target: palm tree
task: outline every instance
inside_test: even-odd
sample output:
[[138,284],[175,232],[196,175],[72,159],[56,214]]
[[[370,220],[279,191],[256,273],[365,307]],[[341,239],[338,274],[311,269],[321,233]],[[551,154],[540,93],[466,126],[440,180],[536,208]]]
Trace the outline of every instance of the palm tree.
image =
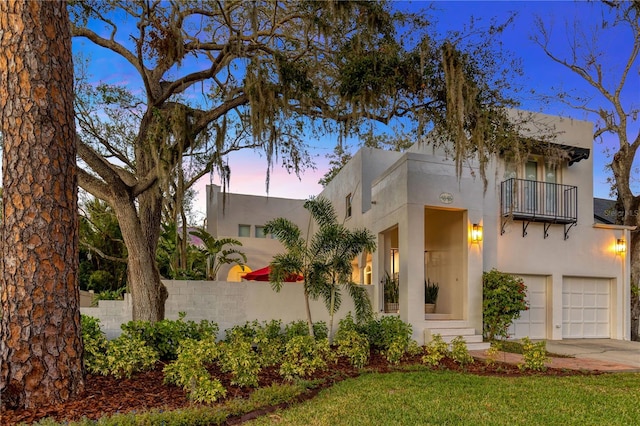
[[201,248],[201,252],[205,255],[207,260],[206,269],[206,278],[209,280],[216,280],[219,270],[223,264],[236,264],[242,267],[246,264],[247,260],[245,253],[236,248],[225,248],[225,246],[242,246],[241,242],[235,239],[227,238],[216,239],[204,229],[197,229],[189,231],[189,233],[199,238],[203,241],[205,247]]
[[[310,212],[309,227],[307,234],[307,239],[303,238],[300,229],[288,219],[276,218],[265,225],[265,231],[279,239],[286,249],[284,253],[276,255],[271,263],[270,281],[274,290],[279,291],[286,276],[290,274],[302,274],[304,278],[304,292],[309,332],[313,336],[313,326],[309,306],[309,298],[317,299],[322,298],[326,305],[330,315],[329,334],[332,335],[334,313],[339,309],[342,299],[341,290],[346,290],[354,302],[357,321],[363,321],[372,316],[372,307],[365,290],[351,281],[351,261],[364,250],[375,251],[375,238],[368,229],[350,230],[338,222],[334,208],[326,198],[311,198],[303,206]],[[317,229],[314,235],[310,235],[312,221],[316,222]]]

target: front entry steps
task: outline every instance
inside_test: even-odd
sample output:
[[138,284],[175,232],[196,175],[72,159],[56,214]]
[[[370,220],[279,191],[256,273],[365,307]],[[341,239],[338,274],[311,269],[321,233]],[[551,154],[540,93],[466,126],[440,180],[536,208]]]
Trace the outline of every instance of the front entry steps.
[[474,328],[468,327],[465,321],[429,321],[429,323],[424,330],[424,341],[425,345],[431,341],[434,334],[439,334],[445,342],[450,343],[455,337],[462,336],[466,343],[468,350],[485,350],[490,347],[490,343],[483,341],[482,335],[477,335]]

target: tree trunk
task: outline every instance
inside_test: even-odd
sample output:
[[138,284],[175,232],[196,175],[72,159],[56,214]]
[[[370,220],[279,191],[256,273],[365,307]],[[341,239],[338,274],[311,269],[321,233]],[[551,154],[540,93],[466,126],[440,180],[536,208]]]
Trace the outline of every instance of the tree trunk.
[[[128,262],[127,269],[128,279],[132,300],[132,314],[133,320],[141,320],[155,322],[164,319],[165,303],[168,296],[166,288],[161,282],[156,260],[157,236],[154,240],[150,235],[159,232],[160,222],[158,216],[156,224],[151,223],[148,217],[146,222],[140,219],[134,202],[129,199],[116,198],[113,205],[128,252]],[[145,207],[144,203],[140,202],[141,211],[149,211]]]
[[64,401],[81,393],[84,389],[78,288],[77,283],[78,247],[77,185],[74,114],[73,109],[73,72],[70,31],[65,2],[9,1],[0,3],[0,108],[3,138],[3,210],[4,224],[1,235],[2,255],[0,262],[2,317],[0,336],[1,342],[0,394],[5,407],[35,407]]
[[631,289],[630,302],[631,300],[630,313],[631,341],[640,341],[640,297],[638,285],[640,278],[640,236],[636,232],[632,232],[629,253],[630,257],[630,275]]

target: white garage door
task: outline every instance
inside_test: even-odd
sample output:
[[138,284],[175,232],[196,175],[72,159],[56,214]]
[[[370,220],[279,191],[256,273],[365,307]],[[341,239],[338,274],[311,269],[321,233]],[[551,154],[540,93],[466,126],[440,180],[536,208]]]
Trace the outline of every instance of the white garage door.
[[609,279],[593,278],[565,277],[563,281],[563,338],[610,338],[609,312],[610,300],[610,283]]
[[527,299],[529,303],[529,309],[521,312],[520,318],[514,321],[509,330],[509,337],[516,338],[528,337],[532,339],[542,339],[546,338],[546,277],[544,276],[522,276],[527,288]]

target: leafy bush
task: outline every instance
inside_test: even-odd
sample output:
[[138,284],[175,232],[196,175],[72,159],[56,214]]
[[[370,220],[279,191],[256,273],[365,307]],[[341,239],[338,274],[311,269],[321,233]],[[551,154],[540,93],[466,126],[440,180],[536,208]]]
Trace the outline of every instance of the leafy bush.
[[459,364],[463,366],[471,363],[474,361],[473,357],[469,354],[466,342],[462,336],[458,336],[452,340],[451,345],[451,350],[450,354],[452,359]]
[[364,324],[362,329],[373,347],[381,351],[387,350],[396,339],[400,339],[408,343],[411,339],[412,333],[412,329],[411,325],[404,322],[397,316],[384,316],[379,319],[374,319]]
[[417,345],[412,339],[412,326],[404,322],[397,316],[385,316],[379,319],[374,319],[366,323],[360,328],[363,332],[370,342],[371,346],[383,354],[388,361],[394,364],[398,363],[404,354],[409,350],[414,352]]
[[127,288],[123,287],[115,290],[104,290],[94,294],[92,301],[92,306],[97,306],[100,300],[123,300],[126,289]]
[[[309,335],[309,330],[307,322],[303,320],[299,320],[291,322],[285,326],[284,332],[286,341],[288,341],[297,336],[305,336]],[[328,338],[328,328],[325,322],[320,321],[313,324],[314,336],[316,340],[320,340]]]
[[520,312],[528,309],[528,303],[525,299],[526,295],[526,287],[522,279],[493,269],[489,272],[483,273],[483,334],[486,339],[491,341],[498,337],[508,337],[508,329],[512,322],[520,316]]
[[313,322],[313,326],[314,336],[316,340],[323,340],[328,338],[328,327],[325,321],[319,321],[314,323]]
[[485,353],[487,357],[485,359],[485,363],[490,366],[494,364],[495,364],[500,352],[502,349],[501,342],[497,342],[495,341],[493,342],[492,342],[489,348],[485,352]]
[[116,280],[112,274],[108,271],[102,270],[94,270],[89,277],[87,288],[98,292],[102,292],[106,290],[112,289],[113,284]]
[[261,328],[260,324],[256,319],[252,322],[247,322],[243,325],[237,325],[225,330],[225,335],[224,342],[231,342],[238,338],[245,338],[251,340],[253,340],[256,334],[257,329]]
[[81,328],[84,351],[84,356],[83,356],[85,367],[90,371],[95,371],[98,367],[99,359],[105,355],[108,342],[105,335],[100,328],[100,320],[96,318],[85,315],[81,315]]
[[318,370],[324,370],[327,366],[327,360],[331,358],[331,353],[328,340],[326,339],[317,341],[308,335],[293,336],[286,344],[280,368],[280,374],[288,380],[309,376]]
[[253,341],[257,348],[260,364],[263,366],[270,366],[278,364],[281,360],[284,349],[284,335],[282,334],[280,321],[273,320],[268,323],[263,323],[263,326],[257,328]]
[[534,344],[528,337],[521,338],[523,351],[523,363],[519,365],[519,369],[524,370],[545,371],[547,367],[546,367],[545,363],[548,359],[546,349],[546,343],[544,340]]
[[368,339],[359,333],[354,329],[346,329],[342,330],[338,329],[334,343],[337,347],[337,354],[346,357],[355,368],[363,368],[367,363],[370,356],[370,347]]
[[226,395],[226,390],[219,380],[212,379],[205,366],[215,361],[220,355],[220,349],[212,336],[199,341],[192,339],[184,339],[181,343],[177,351],[177,359],[173,362],[164,367],[165,379],[165,383],[172,383],[182,387],[189,393],[189,398],[197,402],[211,403]]
[[181,341],[187,338],[197,340],[201,340],[210,337],[216,338],[219,329],[217,324],[203,319],[199,324],[193,321],[184,321],[185,313],[181,312],[178,320],[162,320],[152,324],[147,321],[131,321],[121,326],[124,332],[139,336],[141,340],[145,341],[158,352],[161,360],[175,360],[177,355],[177,350]]
[[434,334],[431,341],[426,345],[425,350],[426,354],[422,358],[422,362],[433,367],[437,366],[443,358],[445,358],[449,353],[449,347],[447,343],[443,340],[440,334]]
[[239,338],[229,342],[219,343],[220,351],[218,357],[218,362],[223,372],[230,372],[232,375],[231,383],[243,387],[256,387],[258,384],[258,374],[260,371],[260,364],[257,353],[253,351],[251,341],[246,338]]
[[93,364],[87,367],[89,371],[95,373],[103,375],[112,375],[118,378],[126,377],[129,378],[135,373],[152,369],[159,359],[158,353],[136,334],[124,333],[116,339],[107,342],[106,353],[94,356],[93,360]]

